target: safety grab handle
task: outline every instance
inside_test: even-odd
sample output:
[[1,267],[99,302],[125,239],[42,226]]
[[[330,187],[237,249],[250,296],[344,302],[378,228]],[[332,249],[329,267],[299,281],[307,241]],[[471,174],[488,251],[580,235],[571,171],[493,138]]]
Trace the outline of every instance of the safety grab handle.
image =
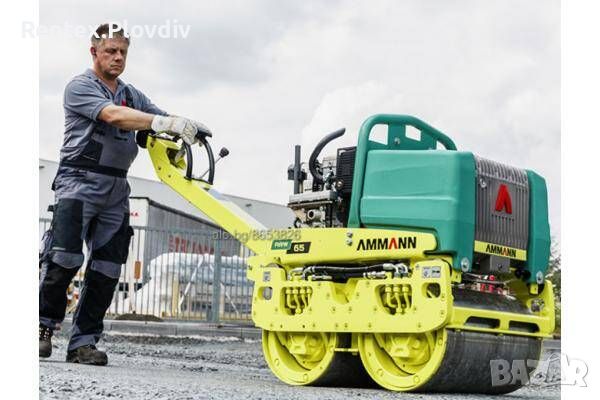
[[[382,114],[378,114],[372,116],[365,121],[361,127],[359,134],[359,147],[362,145],[366,148],[373,127],[377,125],[388,125],[388,148],[402,150],[420,150],[435,149],[438,142],[442,144],[446,150],[457,150],[455,143],[446,135],[418,118],[408,115]],[[419,140],[408,138],[406,135],[406,127],[408,126],[415,128],[421,132],[421,139]]]

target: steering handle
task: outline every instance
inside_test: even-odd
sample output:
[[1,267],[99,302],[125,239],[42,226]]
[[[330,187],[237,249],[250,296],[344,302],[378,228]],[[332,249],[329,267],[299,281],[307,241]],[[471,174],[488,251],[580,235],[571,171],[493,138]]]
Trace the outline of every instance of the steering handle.
[[[193,175],[193,161],[192,146],[182,140],[181,147],[184,149],[186,161],[186,169],[185,178],[189,180],[196,180],[203,181],[211,185],[213,184],[215,172],[215,158],[211,147],[206,137],[212,137],[211,132],[200,132],[199,130],[196,136],[200,145],[204,147],[208,158],[209,167],[208,172],[208,177],[206,180],[199,178],[195,178]],[[159,137],[153,130],[143,130],[136,133],[136,141],[139,146],[143,148],[147,148],[148,137]],[[174,138],[170,140],[175,141],[180,138]],[[161,139],[169,139],[160,136]]]
[[197,130],[196,136],[199,140],[203,138],[206,139],[206,137],[211,137],[212,139],[212,133],[209,131]]
[[[205,182],[209,183],[211,185],[213,184],[215,172],[215,163],[214,154],[210,145],[207,140],[207,137],[213,137],[209,134],[205,135],[199,135],[198,133],[197,137],[200,144],[205,148],[208,159],[209,166],[208,177]],[[194,178],[193,173],[193,155],[191,150],[191,146],[187,142],[182,141],[182,146],[184,147],[186,156],[186,173],[185,178],[189,180],[194,179],[204,181],[203,178]]]

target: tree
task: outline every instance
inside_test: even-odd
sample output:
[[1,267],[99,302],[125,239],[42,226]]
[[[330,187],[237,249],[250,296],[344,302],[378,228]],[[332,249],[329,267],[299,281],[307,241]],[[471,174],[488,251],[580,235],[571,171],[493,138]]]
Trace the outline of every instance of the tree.
[[556,330],[560,333],[561,321],[561,258],[560,247],[555,238],[552,238],[552,242],[550,256],[549,265],[547,271],[546,278],[552,282],[554,291],[555,300]]

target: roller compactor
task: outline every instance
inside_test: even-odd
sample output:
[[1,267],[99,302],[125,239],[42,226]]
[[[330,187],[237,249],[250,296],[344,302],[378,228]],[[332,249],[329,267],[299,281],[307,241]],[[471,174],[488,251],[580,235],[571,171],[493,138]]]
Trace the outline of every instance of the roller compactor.
[[[515,391],[524,380],[494,381],[491,365],[498,359],[506,365],[527,365],[531,373],[532,360],[539,360],[542,340],[554,331],[554,300],[551,282],[544,279],[549,259],[550,240],[545,180],[533,171],[515,168],[457,150],[453,141],[440,131],[412,116],[379,114],[366,119],[359,132],[357,147],[338,148],[335,156],[318,159],[326,144],[345,133],[343,129],[326,136],[315,148],[306,164],[300,161],[300,147],[296,146],[294,163],[286,171],[295,188],[288,205],[297,216],[292,229],[269,230],[213,188],[216,161],[206,136],[199,136],[199,143],[207,152],[209,170],[201,177],[194,176],[191,146],[150,132],[138,132],[138,144],[148,149],[158,177],[254,252],[248,260],[248,278],[253,281],[252,320],[261,329],[264,357],[273,374],[286,384],[344,386],[377,385],[395,391],[451,392],[500,394]],[[221,158],[229,152],[222,148]]]

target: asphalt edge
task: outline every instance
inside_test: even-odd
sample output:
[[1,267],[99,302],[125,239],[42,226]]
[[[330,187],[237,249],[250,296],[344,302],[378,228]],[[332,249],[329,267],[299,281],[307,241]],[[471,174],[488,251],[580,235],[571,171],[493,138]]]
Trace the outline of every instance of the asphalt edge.
[[[108,334],[127,334],[167,336],[179,336],[183,337],[198,336],[233,337],[241,339],[250,339],[259,340],[262,334],[261,329],[249,324],[219,324],[204,322],[181,322],[183,321],[168,322],[132,321],[118,320],[104,320],[104,332]],[[561,351],[561,341],[556,339],[547,339],[543,341],[543,346],[545,350]],[[63,322],[62,331],[66,332],[70,331],[72,320],[68,319]]]
[[[199,336],[233,337],[241,339],[260,339],[262,334],[260,329],[248,324],[219,324],[203,322],[161,322],[139,321],[111,320],[104,320],[104,334],[131,334],[146,335],[169,336],[179,336],[184,337]],[[71,319],[65,319],[61,327],[61,332],[70,332],[71,326]]]

